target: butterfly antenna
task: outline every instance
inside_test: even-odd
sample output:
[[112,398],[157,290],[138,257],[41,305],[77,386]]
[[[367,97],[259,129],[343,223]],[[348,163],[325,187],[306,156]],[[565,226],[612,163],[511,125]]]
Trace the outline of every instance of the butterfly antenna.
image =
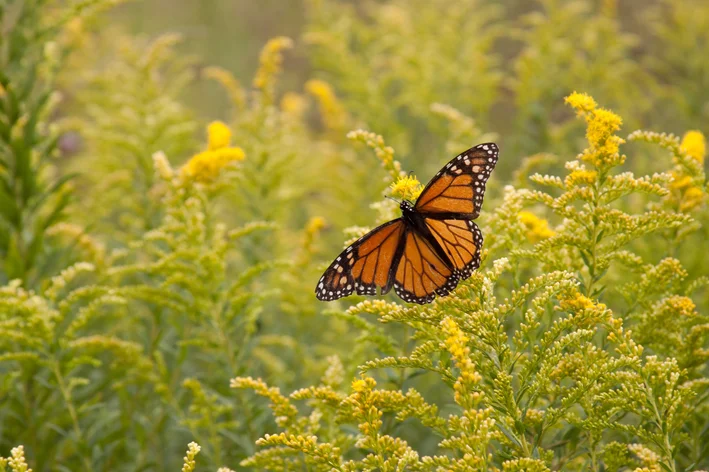
[[385,198],[389,199],[397,203],[397,204],[401,204],[401,202],[392,197],[387,195],[386,197],[385,195]]

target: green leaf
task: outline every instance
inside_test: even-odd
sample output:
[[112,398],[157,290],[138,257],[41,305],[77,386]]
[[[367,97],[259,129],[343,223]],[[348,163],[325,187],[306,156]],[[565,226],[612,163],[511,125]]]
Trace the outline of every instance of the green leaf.
[[57,192],[68,182],[76,178],[80,174],[76,173],[72,173],[63,176],[59,179],[46,190],[39,194],[34,201],[30,203],[29,208],[30,211],[34,211],[40,207],[49,197]]
[[2,188],[0,188],[0,216],[14,226],[19,226],[19,210],[14,199]]
[[588,258],[590,256],[587,256],[586,251],[582,250],[579,251],[582,259],[585,265],[590,268],[591,266],[591,265]]

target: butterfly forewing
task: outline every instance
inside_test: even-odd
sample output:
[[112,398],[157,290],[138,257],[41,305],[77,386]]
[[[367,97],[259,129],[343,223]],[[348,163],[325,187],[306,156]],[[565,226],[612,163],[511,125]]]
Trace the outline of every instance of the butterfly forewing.
[[319,300],[330,301],[356,293],[362,295],[376,295],[376,287],[380,287],[383,291],[387,289],[390,276],[396,257],[396,252],[404,231],[404,223],[402,219],[397,219],[380,226],[359,239],[340,254],[325,272],[318,283],[315,293]]
[[477,217],[481,209],[487,181],[498,160],[499,148],[493,143],[484,143],[469,149],[453,159],[433,178],[422,192],[415,205],[415,210],[422,213],[429,213],[451,215],[459,218],[468,217],[472,219]]
[[396,292],[404,301],[421,304],[429,303],[434,299],[436,294],[444,296],[456,287],[459,279],[457,273],[437,253],[435,249],[428,240],[415,231],[408,230],[405,235],[404,249],[395,274],[394,287]]

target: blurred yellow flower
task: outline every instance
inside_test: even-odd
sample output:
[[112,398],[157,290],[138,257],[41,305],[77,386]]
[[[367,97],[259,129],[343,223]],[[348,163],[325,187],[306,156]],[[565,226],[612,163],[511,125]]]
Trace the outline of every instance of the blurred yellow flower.
[[74,17],[65,24],[64,29],[64,40],[66,44],[74,48],[80,48],[84,46],[89,39],[89,36],[86,31],[82,17]]
[[691,187],[684,192],[682,199],[680,203],[680,211],[688,212],[696,208],[702,204],[705,195],[703,191],[699,188],[695,187]]
[[215,150],[229,146],[231,139],[231,132],[227,126],[227,125],[220,121],[214,121],[208,125],[208,150]]
[[343,127],[345,123],[345,113],[344,109],[337,98],[331,86],[327,83],[321,80],[314,79],[308,81],[305,85],[306,91],[315,97],[318,102],[320,112],[322,116],[323,124],[330,129],[339,129]]
[[706,153],[706,140],[703,134],[700,131],[692,130],[685,133],[681,143],[681,149],[690,156],[703,165]]
[[306,101],[303,96],[297,93],[293,92],[288,92],[283,95],[280,103],[280,107],[283,112],[289,115],[296,117],[302,117],[305,111],[307,106]]
[[414,200],[418,198],[423,189],[423,187],[416,177],[408,175],[404,177],[400,177],[390,185],[393,197],[405,200]]
[[204,77],[210,79],[214,80],[220,84],[225,89],[231,100],[233,105],[238,109],[242,109],[246,104],[246,95],[242,87],[232,73],[222,68],[214,66],[211,66],[204,69],[203,72]]
[[180,175],[184,178],[203,183],[213,181],[219,174],[221,170],[231,163],[243,160],[246,157],[244,151],[240,148],[230,146],[231,136],[231,132],[225,124],[216,120],[208,126],[208,146],[206,150],[195,155],[181,168]]
[[308,222],[306,226],[306,232],[310,234],[316,233],[323,229],[326,225],[326,220],[322,217],[316,216],[311,218]]
[[535,243],[554,236],[554,231],[549,228],[547,220],[540,218],[531,212],[527,211],[521,211],[518,216],[519,220],[527,228],[527,236],[531,243]]
[[293,42],[289,37],[277,37],[269,40],[262,50],[260,57],[260,66],[253,80],[254,87],[261,90],[270,93],[269,89],[273,84],[276,75],[280,73],[283,60],[281,52],[286,49],[292,48]]
[[669,173],[673,176],[673,180],[670,184],[670,188],[681,190],[692,186],[693,180],[689,175],[680,176],[676,171],[672,171]]

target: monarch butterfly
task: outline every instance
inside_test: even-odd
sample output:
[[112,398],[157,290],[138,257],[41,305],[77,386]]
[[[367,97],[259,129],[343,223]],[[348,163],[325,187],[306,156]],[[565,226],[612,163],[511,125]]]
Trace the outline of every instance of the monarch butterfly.
[[347,247],[332,263],[320,279],[314,292],[319,300],[330,301],[356,293],[362,295],[375,295],[378,286],[385,295],[393,287],[398,296],[406,302],[422,304],[430,303],[437,296],[445,296],[455,288],[460,280],[465,280],[479,267],[483,236],[477,225],[472,221],[478,217],[482,206],[486,183],[498,160],[499,149],[495,143],[484,143],[471,148],[454,158],[434,176],[421,193],[414,205],[405,199],[400,205],[402,216],[376,228]]

